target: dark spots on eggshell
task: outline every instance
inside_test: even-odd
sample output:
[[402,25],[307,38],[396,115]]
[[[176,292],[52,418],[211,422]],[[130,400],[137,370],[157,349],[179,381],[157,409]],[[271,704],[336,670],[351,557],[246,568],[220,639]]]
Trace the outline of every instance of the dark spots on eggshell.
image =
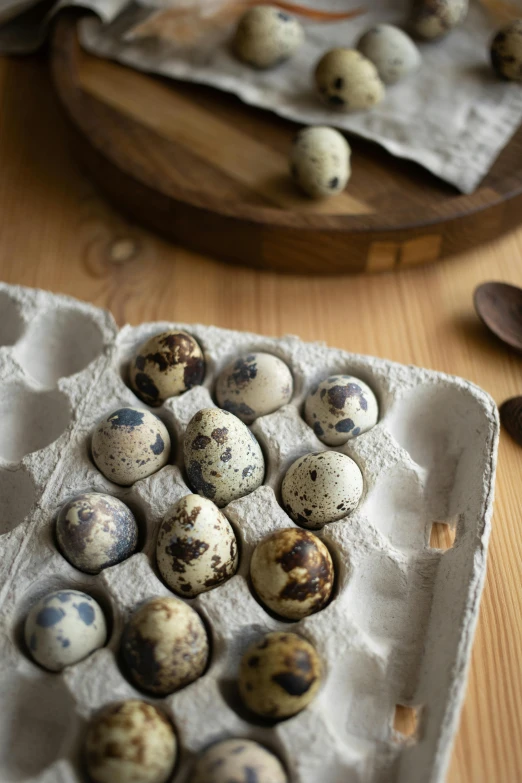
[[249,355],[245,358],[240,358],[236,360],[233,371],[229,376],[227,380],[227,385],[229,386],[234,385],[240,389],[245,388],[257,375],[257,366],[254,355]]
[[135,374],[134,383],[141,398],[154,404],[159,400],[159,391],[150,376],[143,372],[139,372]]
[[289,15],[282,11],[278,11],[277,14],[277,16],[281,21],[286,22],[290,21],[291,19],[291,17]]
[[34,633],[32,633],[29,642],[29,646],[30,650],[35,651],[37,648],[37,635]]
[[344,433],[349,432],[354,429],[354,422],[350,418],[346,418],[336,423],[335,426],[336,431]]
[[172,570],[179,573],[184,573],[185,569],[185,564],[189,564],[200,558],[209,548],[209,543],[189,536],[184,538],[177,536],[171,538],[170,542],[165,548],[166,553],[172,558]]
[[334,106],[345,106],[346,102],[342,97],[338,95],[334,95],[330,94],[327,98],[327,102],[331,105]]
[[310,470],[310,476],[311,480],[315,482],[317,477],[317,472],[316,470],[312,470],[311,472]]
[[220,456],[220,460],[225,463],[229,461],[232,457],[232,453],[230,447],[228,447]]
[[164,442],[159,433],[158,432],[155,442],[149,447],[155,455],[160,455],[164,450],[165,446]]
[[259,665],[260,659],[259,655],[251,655],[247,660],[247,665],[251,668],[257,668]]
[[255,470],[255,466],[250,465],[246,467],[242,470],[242,474],[243,478],[247,478],[251,476],[254,472]]
[[344,407],[348,398],[355,397],[359,397],[359,404],[361,409],[367,411],[367,402],[363,395],[363,392],[361,388],[358,384],[350,382],[344,385],[336,385],[327,390],[329,404],[334,408],[341,411]]
[[324,436],[324,431],[321,425],[318,421],[316,421],[313,426],[313,430],[317,437],[321,437]]
[[39,626],[44,628],[53,626],[60,622],[65,615],[64,610],[54,607],[45,607],[38,612],[36,618],[36,624]]
[[204,379],[205,369],[205,363],[203,358],[194,356],[192,356],[185,360],[184,377],[184,383],[187,390],[197,385],[201,385]]
[[133,430],[133,429],[142,425],[143,423],[144,413],[130,408],[123,408],[114,412],[107,420],[113,429],[120,427],[128,427]]
[[206,448],[211,442],[211,438],[200,434],[192,441],[191,448],[194,450],[202,450]]
[[272,676],[272,680],[282,688],[291,696],[299,697],[305,695],[312,686],[316,678],[308,678],[292,672],[283,672]]
[[344,85],[344,79],[341,77],[337,77],[334,81],[333,85],[335,89],[339,90],[343,89]]
[[243,769],[245,777],[245,783],[261,783],[257,772],[255,768],[246,765]]
[[228,439],[228,430],[225,426],[221,428],[216,428],[212,431],[211,436],[214,441],[220,445],[223,445]]
[[80,618],[83,623],[88,626],[94,622],[95,616],[95,612],[93,607],[89,603],[85,602],[81,602],[80,604],[74,604]]
[[238,403],[228,399],[224,401],[222,408],[226,411],[235,415],[239,417],[251,418],[255,418],[255,411],[249,406],[245,402]]
[[139,678],[142,683],[146,683],[146,687],[153,690],[161,687],[162,681],[162,668],[155,655],[156,647],[156,643],[142,636],[139,632],[134,630],[131,625],[124,630],[123,641],[123,652],[125,660],[131,673],[135,673]]
[[339,177],[334,177],[329,181],[328,186],[331,189],[337,189],[339,186]]
[[201,464],[195,460],[192,460],[187,468],[188,477],[192,488],[196,491],[211,499],[215,497],[216,491],[215,485],[207,481],[203,476]]

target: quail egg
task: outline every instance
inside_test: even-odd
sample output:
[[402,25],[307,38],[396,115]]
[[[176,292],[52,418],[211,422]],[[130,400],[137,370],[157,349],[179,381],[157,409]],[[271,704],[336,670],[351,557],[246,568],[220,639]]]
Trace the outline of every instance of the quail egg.
[[221,508],[230,502],[251,492],[262,484],[265,470],[263,454],[256,439],[243,422],[231,413],[217,408],[208,408],[201,410],[193,416],[186,429],[184,440],[184,458],[190,486],[195,491],[214,501]]
[[291,400],[293,392],[293,378],[288,366],[276,356],[266,353],[250,353],[235,360],[223,370],[217,381],[216,394],[219,406],[232,413],[249,425],[258,417],[274,412]]
[[160,527],[157,542],[157,560],[159,569],[168,586],[175,592],[186,597],[193,597],[223,583],[236,572],[238,563],[238,549],[235,534],[228,520],[213,502],[201,496],[193,494],[181,498],[166,516]]
[[318,529],[329,523],[345,517],[357,507],[363,493],[363,477],[357,464],[349,456],[331,451],[309,454],[296,460],[287,471],[282,484],[282,495],[284,507],[291,518],[305,528]]
[[138,528],[135,518],[127,506],[118,499],[108,495],[96,493],[84,493],[63,504],[58,514],[56,524],[57,541],[61,552],[70,563],[83,572],[95,574],[105,568],[116,564],[127,558],[135,551],[138,537]]
[[290,155],[290,168],[291,176],[299,187],[311,198],[319,198],[334,195],[344,190],[351,174],[350,158],[351,154],[351,148],[345,139],[339,132],[332,128],[324,126],[316,126],[301,130],[295,138]]
[[58,590],[43,597],[32,607],[25,621],[24,634],[25,642],[32,658],[39,664],[50,671],[61,671],[64,667],[77,663],[105,644],[107,633],[107,629],[104,614],[98,603],[90,595],[74,590]]
[[195,764],[189,783],[288,783],[288,779],[278,758],[257,742],[246,739],[228,739],[213,745],[201,754]]
[[130,407],[122,407],[100,421],[94,432],[92,440],[92,453],[94,461],[99,470],[111,481],[120,485],[127,486],[156,472],[168,462],[170,451],[170,436],[165,426],[159,418],[147,410]]
[[506,79],[514,81],[522,81],[522,19],[517,19],[504,26],[496,35],[493,40],[491,46],[491,59],[492,65],[497,74]]
[[291,58],[302,44],[304,40],[304,32],[302,26],[294,17],[277,7],[266,5],[260,5],[253,7],[246,11],[240,20],[234,37],[233,48],[237,57],[245,63],[259,69],[271,68]]
[[205,373],[205,362],[201,348],[195,338],[183,331],[171,330],[152,337],[140,347],[130,366],[130,380],[132,388],[142,401],[152,406],[161,405],[167,398],[178,395],[203,382]]
[[414,0],[410,26],[413,33],[421,38],[428,40],[436,39],[444,36],[452,29],[464,21],[468,11],[468,0]]
[[94,783],[167,783],[171,778],[177,755],[177,740],[171,724],[162,711],[154,706],[140,700],[131,699],[123,702],[109,705],[92,719],[88,728],[85,741],[85,760],[90,780]]
[[209,654],[209,646],[207,634],[203,623],[197,612],[184,602],[175,597],[158,597],[144,604],[134,612],[125,628],[122,639],[122,654],[129,676],[136,686],[155,695],[164,696],[176,691],[200,677],[205,669]]
[[295,633],[271,632],[250,646],[242,657],[239,675],[239,689],[241,697],[248,709],[260,716],[272,719],[286,718],[296,714],[305,708],[314,698],[320,687],[322,675],[321,661],[314,647],[305,639]]
[[359,379],[348,375],[334,375],[327,378],[311,390],[306,399],[305,408],[305,420],[322,442],[331,446],[340,445],[372,428],[378,422],[378,401],[369,386]]
[[387,85],[394,84],[420,67],[421,61],[421,56],[417,47],[409,36],[399,28],[386,24],[379,24],[367,31],[358,41],[357,48],[362,54],[374,63],[381,79]]
[[251,559],[250,573],[255,593],[264,605],[280,616],[292,620],[298,620],[322,609],[330,598],[334,581],[334,568],[329,551],[320,539],[309,531],[298,528],[288,528],[275,531],[257,544]]
[[368,110],[383,100],[385,93],[385,87],[374,64],[359,51],[352,49],[336,48],[323,55],[316,67],[315,78],[318,91],[323,100],[331,107],[348,111],[355,111]]

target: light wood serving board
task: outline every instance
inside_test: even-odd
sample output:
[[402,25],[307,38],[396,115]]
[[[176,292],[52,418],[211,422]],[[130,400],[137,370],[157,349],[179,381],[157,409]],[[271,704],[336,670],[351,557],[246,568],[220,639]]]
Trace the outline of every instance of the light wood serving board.
[[414,164],[396,159],[375,145],[356,138],[350,139],[353,149],[353,174],[346,192],[323,202],[312,202],[299,194],[287,174],[287,152],[297,126],[265,112],[245,105],[232,96],[207,88],[149,76],[85,53],[79,45],[76,28],[79,14],[68,11],[57,19],[52,38],[51,65],[57,93],[74,131],[73,142],[78,157],[102,190],[118,207],[141,223],[189,247],[237,263],[291,273],[332,273],[384,271],[441,259],[491,240],[522,221],[522,128],[517,132],[474,195],[463,195]]

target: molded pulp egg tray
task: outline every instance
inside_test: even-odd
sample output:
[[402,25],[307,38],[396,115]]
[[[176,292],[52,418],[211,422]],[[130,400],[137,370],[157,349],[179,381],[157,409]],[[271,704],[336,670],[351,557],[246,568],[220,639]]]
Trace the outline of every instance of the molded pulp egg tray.
[[[80,759],[86,720],[102,705],[133,696],[160,704],[174,722],[181,750],[174,781],[185,782],[196,754],[214,741],[228,737],[251,737],[271,748],[282,759],[293,783],[415,783],[443,780],[459,715],[486,566],[498,433],[497,409],[489,395],[465,380],[422,369],[356,355],[292,337],[276,339],[196,325],[184,326],[204,348],[207,365],[205,383],[155,409],[172,434],[172,464],[127,489],[112,484],[95,468],[90,455],[90,436],[100,418],[125,404],[142,405],[125,383],[127,362],[140,343],[173,324],[155,323],[117,329],[109,313],[65,297],[0,284],[0,523],[1,527],[0,778],[2,782],[74,783],[84,780]],[[147,598],[171,594],[158,576],[154,542],[161,518],[180,497],[189,493],[182,457],[183,428],[199,409],[214,405],[213,391],[218,372],[238,354],[258,350],[274,353],[290,365],[296,389],[291,404],[256,421],[252,428],[264,451],[267,469],[264,485],[224,508],[240,542],[240,570],[228,582],[189,601],[206,621],[212,643],[210,664],[202,678],[167,698],[156,700],[139,693],[122,674],[118,653],[123,624],[136,606]],[[254,544],[275,529],[294,525],[280,505],[280,486],[286,469],[298,456],[326,449],[301,417],[304,399],[311,386],[329,374],[351,373],[369,383],[380,401],[380,420],[374,428],[337,449],[355,459],[362,471],[366,488],[359,508],[346,519],[327,525],[318,533],[332,553],[337,574],[334,598],[322,611],[293,624],[272,618],[253,596],[247,575]],[[318,696],[305,711],[274,726],[250,723],[237,697],[238,662],[247,645],[270,630],[294,630],[313,642],[324,664],[325,678]],[[123,500],[136,515],[142,533],[138,553],[93,577],[79,572],[62,557],[54,542],[54,514],[65,500],[83,491],[106,492]],[[110,631],[107,646],[56,675],[32,663],[23,645],[23,621],[34,600],[59,587],[78,589],[95,596],[107,615]],[[445,550],[430,548],[430,532],[434,521],[457,529],[454,545]],[[417,730],[401,733],[394,722],[397,705],[408,707]]]

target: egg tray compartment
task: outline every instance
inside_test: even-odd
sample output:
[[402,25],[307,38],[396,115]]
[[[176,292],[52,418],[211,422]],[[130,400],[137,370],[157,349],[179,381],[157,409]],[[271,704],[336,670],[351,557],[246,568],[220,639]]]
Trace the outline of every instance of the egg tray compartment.
[[[0,431],[0,630],[0,779],[4,783],[77,783],[84,780],[79,756],[87,718],[104,704],[129,697],[143,697],[162,706],[176,727],[182,752],[173,781],[184,783],[196,753],[216,740],[237,735],[257,739],[278,753],[294,783],[413,783],[443,780],[459,715],[486,566],[498,433],[497,407],[486,393],[463,379],[333,349],[293,337],[274,339],[198,325],[181,325],[200,341],[208,365],[204,384],[154,410],[170,430],[174,458],[161,471],[125,489],[110,483],[95,467],[90,456],[90,435],[101,416],[123,405],[141,404],[125,383],[127,362],[140,342],[174,324],[156,323],[118,330],[109,314],[69,298],[0,284],[0,408],[11,424]],[[272,352],[287,362],[295,378],[293,402],[251,425],[265,453],[267,468],[264,486],[224,508],[240,540],[240,571],[223,585],[188,601],[205,619],[212,641],[210,665],[202,678],[165,699],[145,697],[124,677],[117,652],[125,620],[141,600],[170,593],[159,577],[154,555],[157,526],[168,508],[188,491],[181,446],[186,423],[200,408],[214,405],[213,392],[219,370],[239,353],[257,350]],[[337,573],[334,598],[323,611],[295,623],[282,622],[268,614],[253,595],[247,575],[254,544],[273,529],[295,525],[280,506],[280,486],[286,469],[299,455],[326,449],[301,417],[305,395],[313,384],[333,373],[352,373],[367,382],[379,397],[381,419],[373,429],[337,449],[357,461],[366,480],[363,500],[351,517],[328,525],[317,533],[331,551]],[[293,630],[314,643],[326,669],[323,687],[314,702],[303,712],[274,726],[251,721],[242,708],[237,691],[238,664],[243,651],[254,640],[270,630]],[[63,587],[85,590],[101,603],[110,625],[108,645],[59,674],[48,673],[31,662],[23,645],[22,623],[31,604],[45,592]],[[88,489],[122,498],[136,514],[140,528],[140,552],[95,576],[80,573],[57,552],[54,539],[54,517],[62,502]],[[446,550],[430,548],[430,531],[434,522],[447,524],[455,533],[454,545]],[[394,721],[397,715],[409,717],[412,731],[402,731]]]

